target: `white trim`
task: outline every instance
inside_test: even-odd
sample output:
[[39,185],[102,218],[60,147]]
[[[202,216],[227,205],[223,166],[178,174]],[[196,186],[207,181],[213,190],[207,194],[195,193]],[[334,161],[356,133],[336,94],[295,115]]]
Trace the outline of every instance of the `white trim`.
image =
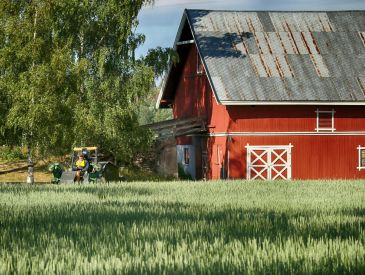
[[321,105],[325,106],[332,105],[330,106],[345,105],[343,106],[352,105],[359,105],[363,106],[365,105],[365,101],[351,101],[335,102],[327,101],[329,102],[315,101],[263,101],[235,101],[223,100],[219,102],[219,104],[224,105],[249,105],[253,106],[268,105],[268,106],[273,105],[298,105],[296,106],[305,105]]
[[337,112],[333,109],[331,110],[320,110],[317,108],[315,112],[318,114],[319,113],[332,113],[333,114]]
[[244,147],[247,148],[249,148],[260,149],[260,150],[273,148],[278,149],[280,150],[294,147],[290,142],[289,145],[264,145],[256,146],[252,146],[248,144]]
[[342,132],[336,131],[338,132],[214,132],[206,134],[207,136],[216,137],[237,136],[365,136],[365,131],[360,131]]
[[[333,132],[337,129],[334,128],[334,115],[335,111],[333,108],[331,111],[327,110],[320,110],[317,108],[315,112],[316,112],[317,117],[316,118],[316,126],[315,131],[318,132],[325,131],[329,131]],[[320,114],[331,114],[331,128],[327,128],[321,127],[320,129]]]
[[188,40],[184,41],[180,41],[176,43],[177,46],[182,45],[190,44],[194,44],[194,40]]
[[320,128],[316,127],[315,130],[317,132],[325,132],[326,131],[333,132],[337,129],[333,128]]
[[365,166],[361,166],[362,159],[361,158],[361,151],[364,150],[365,150],[365,147],[361,147],[360,145],[357,147],[358,151],[358,165],[357,169],[360,171],[363,169],[365,169]]

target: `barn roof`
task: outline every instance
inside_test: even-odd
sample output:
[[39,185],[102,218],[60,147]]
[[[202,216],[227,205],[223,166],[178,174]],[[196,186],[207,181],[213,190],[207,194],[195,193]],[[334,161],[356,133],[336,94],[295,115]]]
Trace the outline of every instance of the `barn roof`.
[[[206,71],[210,83],[218,103],[223,105],[290,104],[365,104],[365,11],[298,12],[276,12],[185,10],[174,45],[178,52],[182,41],[189,39],[186,29],[190,29],[190,34],[196,45]],[[181,73],[180,67],[171,67],[164,81],[157,103],[158,107],[167,107],[162,103],[172,98],[178,81],[175,74]]]

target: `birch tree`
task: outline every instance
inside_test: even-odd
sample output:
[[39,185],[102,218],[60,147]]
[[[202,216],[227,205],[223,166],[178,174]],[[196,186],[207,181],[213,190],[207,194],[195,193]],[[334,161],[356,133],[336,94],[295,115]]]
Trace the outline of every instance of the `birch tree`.
[[116,158],[127,163],[132,161],[134,155],[149,145],[150,137],[148,131],[139,128],[137,120],[138,102],[149,93],[153,87],[153,80],[155,76],[154,67],[144,60],[135,60],[135,50],[144,40],[144,35],[134,33],[138,23],[137,18],[138,13],[143,6],[152,2],[147,0],[10,0],[0,2],[0,97],[4,97],[6,104],[0,105],[0,114],[5,122],[0,129],[0,133],[4,139],[15,133],[18,141],[27,146],[29,167],[28,182],[33,182],[33,162],[34,150],[51,153],[61,153],[71,149],[72,145],[84,146],[89,145],[98,145],[113,153]]

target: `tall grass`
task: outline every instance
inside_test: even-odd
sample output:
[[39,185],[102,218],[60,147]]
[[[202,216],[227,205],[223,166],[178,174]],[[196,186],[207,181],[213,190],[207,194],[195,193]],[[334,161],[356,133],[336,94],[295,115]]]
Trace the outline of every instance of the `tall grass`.
[[226,273],[365,273],[365,183],[358,181],[256,182],[237,181],[219,181],[215,182],[174,182],[126,183],[106,185],[67,185],[55,186],[0,185],[0,274],[19,273],[118,273],[122,274],[141,273],[215,273],[219,274]]

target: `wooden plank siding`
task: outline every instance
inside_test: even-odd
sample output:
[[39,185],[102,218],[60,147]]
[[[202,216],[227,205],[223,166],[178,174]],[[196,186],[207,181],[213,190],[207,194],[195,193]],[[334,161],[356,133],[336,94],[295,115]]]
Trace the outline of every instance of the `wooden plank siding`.
[[197,72],[197,51],[195,45],[189,45],[190,49],[188,55],[187,60],[184,66],[183,72],[180,77],[176,90],[173,106],[173,112],[174,118],[203,117],[210,117],[211,113],[212,97],[210,86],[205,73],[199,74]]
[[[201,117],[207,118],[208,131],[210,136],[206,139],[206,149],[208,153],[208,167],[207,178],[212,179],[218,179],[221,175],[221,169],[224,165],[226,171],[229,162],[229,178],[246,178],[246,145],[285,145],[292,144],[292,179],[344,179],[365,178],[365,170],[358,171],[358,145],[365,146],[365,135],[358,135],[354,133],[347,135],[336,135],[337,133],[352,132],[365,132],[365,106],[229,106],[219,105],[215,99],[208,80],[204,73],[200,75],[196,73],[197,59],[197,50],[192,44],[177,87],[173,105],[174,118]],[[317,109],[322,110],[335,110],[334,135],[320,135],[316,134]],[[192,144],[192,136],[176,137],[176,145]],[[229,143],[228,132],[232,137]],[[228,162],[228,150],[230,156]]]
[[[292,179],[365,179],[365,170],[358,170],[358,150],[357,148],[359,144],[365,145],[365,136],[232,136],[230,145],[227,137],[213,137],[209,138],[208,147],[210,157],[210,169],[208,174],[210,179],[219,179],[221,165],[217,161],[217,147],[223,148],[223,157],[226,169],[229,162],[229,175],[231,179],[246,178],[246,145],[292,145]],[[228,149],[230,157],[228,162]]]

